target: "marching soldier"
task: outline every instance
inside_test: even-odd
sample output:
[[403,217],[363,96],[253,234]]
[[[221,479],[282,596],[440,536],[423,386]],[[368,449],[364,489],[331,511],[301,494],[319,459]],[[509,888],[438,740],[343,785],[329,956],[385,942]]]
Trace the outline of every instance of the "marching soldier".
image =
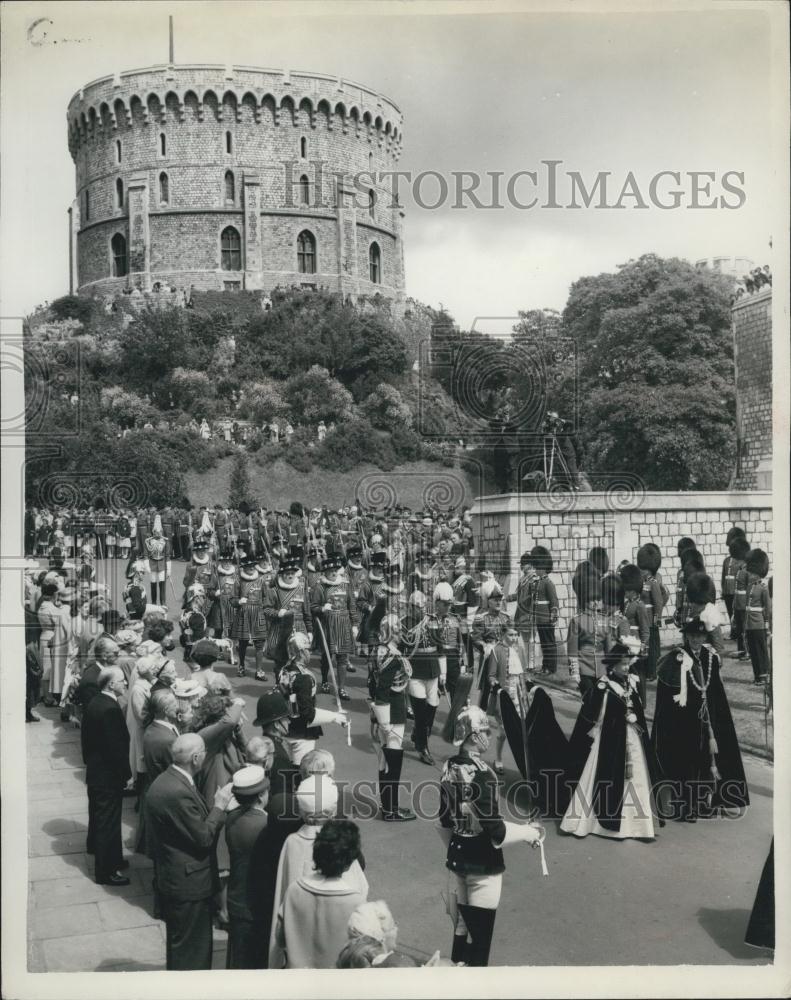
[[488,678],[483,667],[486,659],[494,644],[504,636],[506,628],[511,624],[511,617],[502,610],[503,592],[496,580],[487,580],[481,586],[481,596],[483,607],[473,620],[470,637],[473,646],[481,655],[478,687],[481,691],[480,702],[481,706],[486,706],[489,696]]
[[285,557],[279,564],[274,584],[267,589],[264,613],[269,624],[266,651],[266,656],[273,660],[276,673],[284,666],[288,659],[287,641],[292,632],[298,631],[308,634],[312,638],[312,621],[309,594],[301,574],[301,559]]
[[217,576],[213,560],[210,555],[208,542],[204,541],[194,543],[190,563],[186,566],[183,581],[184,593],[182,603],[182,608],[186,608],[189,601],[189,592],[194,584],[200,584],[208,594],[217,589]]
[[323,630],[324,640],[319,639],[318,646],[321,652],[322,693],[330,693],[328,655],[334,657],[337,668],[338,694],[341,701],[347,701],[351,699],[345,688],[346,672],[350,664],[349,656],[355,651],[352,624],[353,601],[351,585],[339,579],[339,572],[343,564],[342,558],[336,554],[325,559],[321,579],[310,593],[310,610],[313,621],[322,627],[315,630],[314,643]]
[[520,568],[522,573],[515,593],[508,595],[507,601],[516,601],[517,606],[514,616],[514,623],[519,633],[523,662],[527,670],[532,669],[531,654],[535,624],[535,601],[538,582],[538,575],[531,562],[531,553],[524,552],[520,558]]
[[478,593],[471,575],[467,571],[466,559],[459,557],[454,561],[451,582],[454,595],[454,599],[451,611],[460,620],[463,634],[467,645],[467,660],[469,664],[473,664],[473,644],[471,636],[471,628],[478,609]]
[[357,598],[357,609],[360,615],[360,622],[358,637],[361,646],[373,646],[376,640],[375,635],[371,635],[369,627],[370,617],[376,605],[384,583],[384,569],[387,564],[387,558],[384,552],[372,553],[366,581],[361,584]]
[[267,620],[264,610],[266,584],[265,579],[257,570],[255,556],[248,554],[242,560],[239,574],[231,604],[233,611],[233,618],[230,631],[230,638],[237,641],[239,656],[238,675],[243,678],[246,674],[245,660],[248,647],[251,641],[255,648],[256,680],[266,681],[264,666],[264,643],[267,638]]
[[345,727],[348,723],[348,716],[343,712],[334,712],[316,707],[317,682],[310,668],[311,643],[306,633],[294,632],[287,641],[289,658],[278,675],[278,686],[289,707],[288,737],[284,739],[292,763],[298,765],[305,754],[316,748],[316,742],[322,735],[322,724],[335,723]]
[[425,616],[425,597],[421,591],[415,591],[410,598],[410,612],[401,625],[403,647],[413,668],[408,685],[408,693],[414,717],[412,740],[422,763],[433,765],[434,761],[429,749],[429,740],[439,702],[440,694],[444,694],[447,678],[447,658],[442,655],[438,640],[438,630],[435,616]]
[[747,656],[745,644],[744,626],[747,601],[747,594],[746,587],[747,581],[746,560],[750,550],[749,542],[742,536],[737,536],[729,543],[729,573],[733,575],[733,592],[729,606],[727,595],[726,601],[731,619],[731,626],[730,637],[737,641],[737,659],[743,659]]
[[227,552],[220,555],[217,566],[215,586],[211,595],[211,602],[207,622],[208,626],[213,629],[214,638],[228,638],[233,620],[233,609],[232,602],[235,595],[239,578],[237,568]]
[[557,644],[555,638],[555,627],[559,612],[556,590],[550,575],[553,569],[553,562],[551,554],[545,547],[536,544],[530,552],[531,562],[537,575],[535,598],[535,621],[542,652],[542,663],[541,674],[555,674],[557,667]]

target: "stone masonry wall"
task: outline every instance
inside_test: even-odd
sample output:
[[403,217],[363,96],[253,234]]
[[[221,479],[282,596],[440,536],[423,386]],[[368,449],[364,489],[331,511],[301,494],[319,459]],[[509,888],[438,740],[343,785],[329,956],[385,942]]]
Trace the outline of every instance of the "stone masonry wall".
[[737,467],[733,488],[747,490],[767,488],[770,484],[772,451],[772,329],[771,316],[772,300],[771,289],[765,289],[737,300],[732,311],[737,408]]
[[[721,566],[727,553],[725,539],[728,529],[735,524],[743,527],[752,546],[765,549],[772,560],[772,522],[771,497],[767,494],[660,494],[664,507],[659,510],[649,496],[638,510],[609,509],[602,495],[581,496],[574,510],[553,513],[543,509],[535,496],[480,498],[472,510],[477,560],[493,571],[508,592],[514,592],[519,578],[519,556],[537,544],[545,545],[553,554],[554,568],[552,576],[559,597],[560,611],[557,633],[558,641],[565,641],[569,619],[576,611],[576,600],[571,587],[572,572],[593,546],[606,547],[613,569],[623,559],[635,560],[638,548],[650,540],[659,546],[663,557],[660,573],[671,595],[663,615],[669,618],[675,609],[675,583],[679,565],[676,546],[681,536],[692,536],[705,560],[707,571],[715,581],[723,623],[728,621],[720,593]],[[663,630],[663,641],[670,641],[677,631],[671,625]],[[514,603],[506,609],[513,614]]]

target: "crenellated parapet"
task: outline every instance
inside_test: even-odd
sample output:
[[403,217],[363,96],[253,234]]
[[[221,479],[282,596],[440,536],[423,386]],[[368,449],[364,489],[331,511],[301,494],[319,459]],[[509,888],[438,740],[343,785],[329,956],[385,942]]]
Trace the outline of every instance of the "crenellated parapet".
[[139,120],[145,126],[181,124],[188,120],[243,123],[247,114],[251,123],[302,127],[349,133],[385,151],[396,161],[401,154],[403,115],[395,103],[375,91],[343,78],[305,72],[202,65],[188,66],[162,66],[119,73],[88,83],[70,101],[67,114],[69,150],[76,161],[79,148],[101,136],[111,135]]

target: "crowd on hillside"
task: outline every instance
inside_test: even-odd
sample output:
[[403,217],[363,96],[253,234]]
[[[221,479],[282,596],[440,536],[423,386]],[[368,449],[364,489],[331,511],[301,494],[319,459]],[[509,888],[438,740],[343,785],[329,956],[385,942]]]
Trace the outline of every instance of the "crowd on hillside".
[[[431,741],[441,700],[449,706],[443,736],[453,746],[440,771],[438,821],[448,876],[448,909],[453,925],[449,962],[475,966],[488,964],[508,845],[538,847],[545,874],[543,817],[575,837],[652,840],[667,821],[740,814],[750,804],[747,783],[720,670],[725,638],[715,603],[718,588],[694,539],[679,539],[675,621],[680,639],[664,655],[658,641],[670,592],[660,573],[660,550],[650,542],[613,570],[606,549],[592,548],[570,580],[579,605],[566,634],[565,653],[583,702],[571,738],[565,738],[540,675],[558,672],[557,603],[551,551],[538,543],[520,557],[522,575],[512,595],[476,559],[469,512],[306,508],[295,502],[287,512],[262,509],[29,510],[26,519],[27,721],[40,697],[80,725],[89,807],[88,843],[97,882],[112,888],[128,883],[120,833],[123,795],[136,795],[139,821],[135,848],[153,859],[155,905],[167,928],[167,969],[211,968],[213,922],[228,930],[229,968],[348,968],[420,964],[398,947],[394,919],[385,902],[368,902],[370,872],[352,802],[338,792],[344,762],[319,747],[326,727],[337,725],[350,734],[351,706],[362,693],[370,725],[380,820],[402,824],[418,818],[405,802],[412,785],[401,776],[408,749],[420,764],[434,765]],[[768,557],[733,526],[719,583],[738,657],[751,659],[757,684],[771,675],[771,586]],[[525,783],[529,820],[515,823],[499,806],[506,742]],[[233,674],[246,675],[248,653],[263,684],[253,721],[244,716],[244,699],[234,695]],[[110,591],[106,559],[126,559],[124,594]],[[657,680],[652,727],[645,719],[646,686]],[[346,689],[347,677],[367,668],[367,689]],[[177,595],[172,577],[174,559],[186,562]],[[534,635],[541,650],[541,669],[532,654]]]

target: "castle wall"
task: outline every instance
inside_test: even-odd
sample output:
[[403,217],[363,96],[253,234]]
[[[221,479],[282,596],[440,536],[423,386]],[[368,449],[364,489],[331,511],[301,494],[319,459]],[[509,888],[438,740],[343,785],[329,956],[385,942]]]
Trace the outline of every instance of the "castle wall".
[[[706,569],[715,581],[722,622],[728,622],[720,591],[721,566],[728,551],[725,542],[728,529],[735,524],[743,527],[752,546],[764,549],[772,560],[772,493],[703,492],[697,493],[648,493],[629,507],[604,494],[583,494],[569,500],[574,504],[567,510],[551,512],[547,498],[536,495],[508,495],[478,498],[472,510],[476,553],[504,584],[505,594],[515,592],[519,576],[519,556],[537,544],[545,545],[553,555],[554,567],[553,575],[560,607],[556,636],[564,642],[569,621],[576,611],[576,599],[570,584],[574,570],[593,546],[604,546],[609,553],[611,569],[624,559],[635,561],[638,548],[650,540],[659,546],[663,558],[660,574],[671,595],[663,614],[669,618],[675,609],[675,580],[680,566],[677,556],[677,542],[683,535],[693,538],[706,563]],[[663,630],[663,641],[670,641],[677,632],[672,625]]]
[[[353,294],[378,292],[386,297],[403,299],[403,249],[400,243],[402,210],[393,203],[388,182],[376,185],[373,216],[368,205],[369,178],[362,178],[339,207],[336,179],[364,171],[394,171],[401,152],[402,114],[392,102],[359,84],[321,75],[237,67],[163,66],[108,77],[85,86],[68,105],[69,144],[76,168],[76,200],[81,209],[77,223],[77,282],[80,292],[104,291],[136,284],[145,288],[158,281],[203,288],[223,288],[218,232],[232,223],[242,235],[247,266],[241,276],[242,287],[272,288],[279,284],[314,284]],[[148,267],[144,274],[130,262],[129,279],[112,277],[109,240],[115,230],[129,235],[141,228],[128,226],[130,182],[136,179],[136,212],[144,178],[147,199]],[[317,238],[318,274],[302,275],[297,269],[296,236],[306,228]],[[374,237],[382,252],[382,279],[379,285],[370,284],[367,246]],[[299,182],[303,174],[309,180],[308,204]],[[224,175],[233,173],[233,194],[230,198]],[[167,196],[163,198],[160,177],[167,178]],[[123,183],[123,201],[119,204],[117,182]]]
[[732,309],[732,318],[737,406],[737,465],[733,485],[735,489],[771,489],[772,437],[772,330],[771,317],[772,299],[771,288],[764,288],[760,292],[737,299]]

